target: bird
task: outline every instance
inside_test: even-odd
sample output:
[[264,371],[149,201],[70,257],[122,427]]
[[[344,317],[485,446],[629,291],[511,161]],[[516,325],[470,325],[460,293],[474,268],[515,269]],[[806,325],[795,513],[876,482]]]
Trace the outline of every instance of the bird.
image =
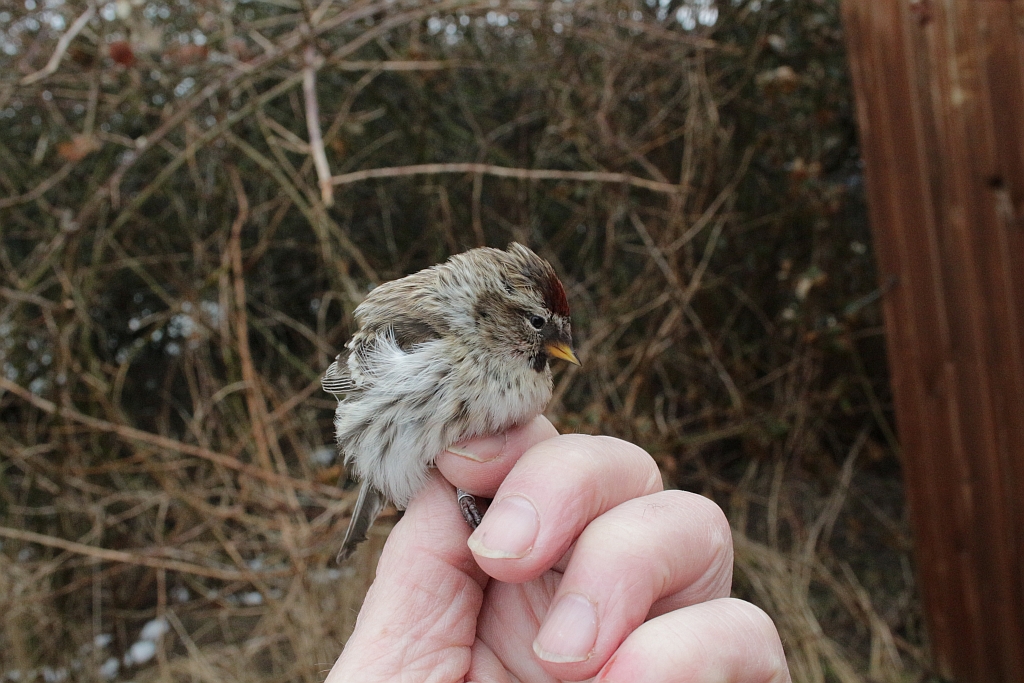
[[[322,388],[339,399],[334,418],[336,440],[347,471],[362,483],[337,560],[343,563],[366,537],[371,525],[388,501],[402,510],[425,484],[435,457],[452,445],[473,437],[500,433],[541,413],[551,398],[553,384],[549,360],[554,358],[581,365],[572,346],[570,311],[565,290],[551,264],[520,243],[512,242],[505,250],[483,246],[454,255],[444,262],[373,288],[353,312],[358,328],[322,378]],[[468,523],[475,527],[481,519],[472,496],[460,490],[457,500]]]

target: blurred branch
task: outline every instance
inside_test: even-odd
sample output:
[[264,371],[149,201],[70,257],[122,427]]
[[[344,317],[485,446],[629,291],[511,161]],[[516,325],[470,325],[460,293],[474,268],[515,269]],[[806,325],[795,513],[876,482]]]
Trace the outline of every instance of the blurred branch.
[[54,403],[33,394],[19,385],[0,376],[0,389],[9,391],[46,413],[66,417],[76,422],[104,432],[114,433],[127,440],[136,440],[166,450],[198,457],[269,483],[317,493],[336,499],[340,497],[341,491],[336,488],[296,479],[269,471],[241,462],[235,458],[200,447],[124,425],[117,424],[89,416],[67,407],[59,407]]
[[455,173],[468,173],[526,180],[564,180],[624,184],[664,194],[676,194],[681,192],[682,188],[676,184],[654,181],[622,173],[513,168],[477,163],[437,163],[361,170],[332,177],[332,185],[346,185],[371,179]]
[[238,213],[232,224],[227,252],[224,259],[230,261],[235,301],[235,329],[237,348],[241,363],[242,377],[246,387],[245,395],[252,425],[252,434],[255,441],[258,460],[265,471],[273,471],[264,427],[265,423],[266,407],[262,402],[259,379],[253,365],[248,333],[246,296],[242,265],[241,240],[241,231],[249,217],[249,203],[240,177],[234,165],[229,165],[228,174],[235,193],[238,206]]
[[4,537],[54,548],[107,561],[138,565],[229,581],[258,581],[262,579],[287,576],[293,574],[297,570],[287,569],[270,570],[258,572],[248,572],[220,569],[172,559],[156,557],[148,554],[132,553],[92,546],[56,537],[19,529],[0,526],[0,537]]
[[303,87],[306,119],[308,131],[310,152],[313,158],[318,178],[321,195],[324,206],[329,207],[334,205],[333,190],[329,165],[326,157],[321,129],[319,107],[316,91],[316,75],[318,56],[314,46],[311,42],[304,50]]
[[96,11],[95,4],[90,3],[88,7],[61,37],[58,42],[54,52],[44,68],[22,78],[19,84],[23,86],[32,84],[49,76],[57,70],[71,42],[85,26],[94,15]]
[[[334,235],[342,247],[371,281],[379,281],[378,275],[357,245],[337,226],[326,212],[316,213],[306,201],[298,188],[294,186],[276,165],[243,140],[226,129],[223,134],[229,143],[238,148],[274,178],[308,220],[311,226],[320,233],[325,225],[332,226]],[[355,295],[357,291],[347,274],[343,274],[343,280],[351,294]],[[331,262],[333,258],[328,258],[325,253],[325,261]],[[322,239],[321,244],[326,247],[327,241]]]
[[68,175],[75,165],[73,162],[66,162],[58,171],[29,191],[21,195],[0,199],[0,210],[20,204],[30,202],[40,198],[48,191],[58,184]]
[[[173,176],[177,169],[206,144],[228,131],[230,127],[241,121],[264,105],[285,93],[301,81],[301,73],[285,79],[238,110],[233,112],[192,142],[186,149],[161,166],[161,172],[133,197],[132,201],[118,216],[111,228],[112,234],[130,221],[135,213],[163,183]],[[128,169],[129,165],[122,165],[111,177],[106,186],[110,193],[111,202],[116,206],[119,201],[119,192],[120,174]],[[81,215],[93,207],[88,203],[79,214]],[[98,202],[102,195],[100,191],[94,195],[94,202]],[[134,160],[138,154],[130,155]]]
[[[142,156],[182,123],[201,103],[214,97],[219,92],[233,85],[245,75],[263,72],[272,65],[294,53],[305,41],[314,39],[346,23],[352,23],[368,18],[389,7],[390,1],[371,2],[348,9],[320,23],[310,31],[297,29],[276,41],[276,51],[269,51],[251,63],[241,64],[223,76],[214,80],[193,96],[155,130],[140,140],[136,153],[125,158],[107,181],[106,188],[115,206],[119,201],[119,188],[124,175]],[[357,39],[347,42],[327,60],[332,64],[355,52],[367,43],[396,27],[419,19],[432,13],[460,7],[469,7],[465,0],[450,0],[426,7],[405,12],[384,21],[365,31]],[[281,83],[272,90],[282,87]]]
[[453,69],[485,69],[490,67],[482,62],[476,62],[461,60],[387,60],[383,61],[342,61],[332,64],[333,69],[341,71],[375,71],[373,70],[402,72],[415,71],[433,71]]

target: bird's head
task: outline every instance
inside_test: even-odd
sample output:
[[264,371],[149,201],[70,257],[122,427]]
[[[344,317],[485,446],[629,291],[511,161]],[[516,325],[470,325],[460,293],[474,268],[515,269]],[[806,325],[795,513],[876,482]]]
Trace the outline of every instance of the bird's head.
[[523,360],[539,373],[546,370],[549,358],[557,358],[579,365],[579,361],[573,351],[569,308],[565,290],[550,264],[529,249],[517,243],[511,243],[506,251],[495,249],[478,249],[459,255],[470,261],[461,272],[471,274],[473,282],[468,288],[475,295],[467,301],[471,310],[468,316],[474,335],[485,348]]

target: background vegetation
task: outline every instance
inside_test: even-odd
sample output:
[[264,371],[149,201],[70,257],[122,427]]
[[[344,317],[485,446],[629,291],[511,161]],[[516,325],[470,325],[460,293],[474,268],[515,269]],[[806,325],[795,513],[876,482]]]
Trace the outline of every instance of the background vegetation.
[[890,410],[875,281],[836,0],[435,0],[114,0],[20,0],[0,12],[0,666],[9,680],[321,681],[349,631],[387,529],[382,527],[352,567],[332,563],[353,496],[333,486],[340,472],[331,444],[332,398],[319,392],[318,378],[352,330],[351,312],[369,288],[473,246],[525,241],[553,262],[569,289],[583,369],[561,369],[549,414],[562,430],[612,434],[641,443],[659,460],[667,485],[698,491],[719,501],[734,523],[738,595],[763,606],[778,622],[797,681],[908,681],[928,678]]

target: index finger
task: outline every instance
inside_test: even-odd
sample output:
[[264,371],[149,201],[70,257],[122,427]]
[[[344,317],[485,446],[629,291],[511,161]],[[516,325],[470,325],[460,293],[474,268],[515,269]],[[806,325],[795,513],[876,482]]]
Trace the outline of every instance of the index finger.
[[492,498],[501,484],[524,452],[542,441],[558,436],[558,432],[546,417],[539,415],[524,424],[512,428],[501,434],[475,438],[450,447],[435,458],[435,464],[445,478],[456,487],[477,496]]
[[589,523],[602,514],[626,501],[662,490],[663,485],[658,468],[649,454],[634,444],[610,437],[575,435],[563,435],[539,443],[522,455],[503,482],[477,530],[470,536],[469,545],[481,567],[491,576],[501,581],[519,583],[531,580],[558,563]]

